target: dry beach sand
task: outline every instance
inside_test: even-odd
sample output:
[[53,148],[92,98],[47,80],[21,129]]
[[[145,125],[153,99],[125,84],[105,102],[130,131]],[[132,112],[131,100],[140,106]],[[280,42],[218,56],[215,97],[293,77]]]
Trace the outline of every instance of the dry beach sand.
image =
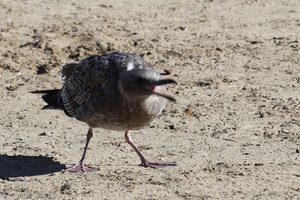
[[[227,0],[194,0],[188,1],[172,0],[160,1],[114,0],[110,1],[94,0],[87,1],[81,0],[1,0],[0,5],[0,114],[0,199],[300,199],[300,26],[300,0],[294,0]],[[113,51],[124,51],[139,53],[160,72],[171,71],[169,77],[176,79],[180,85],[169,87],[169,91],[177,96],[177,104],[169,103],[162,115],[148,126],[133,133],[133,138],[147,156],[153,160],[177,161],[178,166],[161,169],[148,169],[138,166],[139,158],[124,140],[123,133],[97,129],[90,144],[86,161],[100,167],[100,171],[93,173],[61,173],[64,167],[79,161],[83,149],[87,128],[85,124],[65,116],[63,112],[54,110],[39,110],[44,104],[39,95],[30,94],[29,90],[57,88],[62,84],[59,72],[62,65],[88,56]]]

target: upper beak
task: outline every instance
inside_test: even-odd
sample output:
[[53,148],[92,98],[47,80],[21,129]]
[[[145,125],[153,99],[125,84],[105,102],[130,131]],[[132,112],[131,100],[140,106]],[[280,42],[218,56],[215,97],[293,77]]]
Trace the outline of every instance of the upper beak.
[[171,79],[162,79],[157,81],[156,81],[155,85],[160,85],[173,84],[177,84],[177,82],[175,80]]
[[176,99],[173,97],[167,94],[162,93],[165,91],[161,91],[157,88],[160,88],[155,86],[157,86],[169,84],[177,84],[177,82],[175,80],[171,79],[160,79],[162,80],[155,81],[153,85],[152,86],[152,90],[151,88],[152,93],[158,95],[167,99],[171,101],[176,102]]

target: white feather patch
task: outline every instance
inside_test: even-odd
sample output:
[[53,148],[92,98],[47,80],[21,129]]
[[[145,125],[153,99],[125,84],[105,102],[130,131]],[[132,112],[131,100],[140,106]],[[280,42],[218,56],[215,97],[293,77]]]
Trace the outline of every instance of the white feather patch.
[[134,65],[133,62],[128,62],[127,67],[127,71],[129,71],[133,69],[134,69]]

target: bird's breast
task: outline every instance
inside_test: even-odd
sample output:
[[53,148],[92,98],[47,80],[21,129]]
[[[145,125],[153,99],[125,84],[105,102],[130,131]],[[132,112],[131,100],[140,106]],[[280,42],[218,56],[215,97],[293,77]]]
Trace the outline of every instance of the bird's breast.
[[139,102],[113,103],[114,106],[110,106],[109,102],[106,106],[99,107],[95,107],[88,110],[92,111],[90,115],[84,119],[78,119],[85,122],[92,127],[97,127],[112,130],[123,131],[142,128],[148,124],[156,117],[160,114],[165,106],[165,99],[162,98],[156,95],[152,95],[143,101]]

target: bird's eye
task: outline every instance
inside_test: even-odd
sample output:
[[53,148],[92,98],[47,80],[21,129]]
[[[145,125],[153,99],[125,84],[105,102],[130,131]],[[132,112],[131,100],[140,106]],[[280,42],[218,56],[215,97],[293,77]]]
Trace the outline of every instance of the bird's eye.
[[137,83],[140,84],[144,81],[143,80],[141,77],[138,77],[136,80]]

